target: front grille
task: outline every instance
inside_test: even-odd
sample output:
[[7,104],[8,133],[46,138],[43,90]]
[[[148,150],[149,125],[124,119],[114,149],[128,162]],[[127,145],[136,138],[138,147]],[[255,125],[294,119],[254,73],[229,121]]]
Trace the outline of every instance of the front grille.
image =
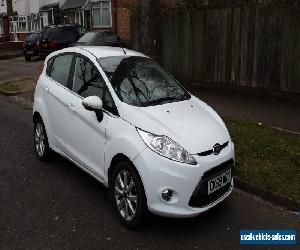
[[213,178],[230,169],[231,169],[231,174],[233,177],[233,171],[234,163],[233,159],[223,163],[211,169],[204,173],[204,174],[193,193],[193,194],[189,202],[189,206],[194,207],[202,207],[207,206],[212,203],[214,202],[223,196],[227,193],[231,186],[231,182],[230,182],[226,185],[213,193],[209,195],[208,194],[208,180],[212,179]]
[[225,142],[224,144],[220,145],[219,144],[219,152],[216,153],[214,151],[214,149],[211,149],[197,154],[197,155],[202,156],[207,156],[213,154],[213,153],[218,154],[220,153],[220,151],[221,151],[229,145],[229,141]]

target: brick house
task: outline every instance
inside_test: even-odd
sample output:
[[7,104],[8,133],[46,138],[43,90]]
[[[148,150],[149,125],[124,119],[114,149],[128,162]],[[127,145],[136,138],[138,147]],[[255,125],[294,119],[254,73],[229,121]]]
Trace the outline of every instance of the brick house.
[[[17,41],[22,41],[27,33],[40,31],[44,27],[48,25],[64,23],[77,23],[83,25],[89,30],[99,30],[108,29],[116,31],[121,38],[125,40],[130,40],[130,13],[131,9],[137,6],[141,3],[141,0],[12,0],[13,13],[9,17],[9,21],[7,18],[6,0],[0,0],[0,36],[4,34],[4,29],[9,29],[10,36],[10,40]],[[165,5],[172,6],[176,0],[161,0]]]
[[[114,7],[115,24],[114,29],[118,34],[119,36],[125,40],[130,40],[130,11],[135,8],[141,4],[141,0],[114,0]],[[165,8],[170,9],[174,8],[178,0],[160,0],[162,4]]]
[[0,0],[0,36],[4,37],[4,29],[10,36],[10,40],[15,41],[22,41],[28,33],[40,31],[44,26],[63,23],[78,23],[84,26],[89,30],[114,29],[115,22],[114,13],[115,15],[114,6],[115,0],[11,0],[13,9],[10,15],[7,14],[6,0]]

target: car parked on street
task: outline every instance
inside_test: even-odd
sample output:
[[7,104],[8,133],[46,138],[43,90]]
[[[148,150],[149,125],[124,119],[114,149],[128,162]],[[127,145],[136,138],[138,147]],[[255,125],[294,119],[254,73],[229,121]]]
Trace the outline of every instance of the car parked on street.
[[93,32],[89,32],[87,33],[79,39],[75,45],[80,46],[107,46],[116,47],[129,48],[129,47],[128,43],[122,40],[115,32],[109,31],[97,31]]
[[54,25],[48,26],[43,29],[41,33],[40,41],[39,54],[40,57],[44,58],[51,53],[57,50],[58,50],[72,46],[77,42],[79,38],[83,36],[86,32],[86,30],[83,26],[76,24],[65,24],[61,25]]
[[108,47],[73,47],[54,52],[46,58],[44,68],[38,80],[35,92],[33,109],[34,141],[37,157],[41,160],[48,160],[54,150],[91,175],[108,188],[116,212],[122,223],[131,228],[138,226],[146,218],[148,211],[158,215],[170,217],[193,217],[213,207],[229,196],[233,189],[234,146],[224,122],[212,108],[191,94],[167,72],[151,59],[143,54],[125,49]]
[[39,48],[40,44],[39,41],[40,37],[40,33],[31,33],[26,36],[26,37],[23,44],[23,51],[24,57],[26,61],[31,61],[31,58],[39,55]]

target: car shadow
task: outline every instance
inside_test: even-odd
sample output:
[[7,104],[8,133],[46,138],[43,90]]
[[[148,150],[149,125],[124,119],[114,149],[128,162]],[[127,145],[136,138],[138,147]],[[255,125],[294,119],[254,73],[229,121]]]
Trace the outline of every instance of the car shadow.
[[[199,233],[203,232],[207,229],[208,225],[212,225],[220,223],[225,214],[231,213],[230,212],[226,201],[219,204],[215,207],[203,213],[196,217],[190,218],[168,218],[155,215],[150,213],[144,224],[133,233],[147,233],[154,232],[159,227],[161,232],[166,231],[168,235],[171,235],[177,233],[179,228],[182,233],[192,233],[196,231]],[[94,204],[94,206],[102,209],[101,214],[104,214],[109,217],[114,218],[112,223],[119,223],[117,219],[115,211],[113,209],[112,204],[109,198],[107,188],[87,173],[66,159],[59,155],[55,155],[55,159],[51,163],[52,170],[56,171],[59,176],[72,178],[72,185],[76,185],[82,194],[86,192],[90,194],[89,199],[84,201]]]

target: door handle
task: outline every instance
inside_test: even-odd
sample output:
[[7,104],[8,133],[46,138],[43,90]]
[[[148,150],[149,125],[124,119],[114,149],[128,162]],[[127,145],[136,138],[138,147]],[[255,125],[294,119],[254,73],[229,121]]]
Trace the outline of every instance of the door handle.
[[49,88],[47,84],[46,86],[44,86],[45,91],[48,92],[49,92]]
[[76,111],[76,109],[74,105],[72,104],[67,104],[67,107],[70,112],[75,113]]

